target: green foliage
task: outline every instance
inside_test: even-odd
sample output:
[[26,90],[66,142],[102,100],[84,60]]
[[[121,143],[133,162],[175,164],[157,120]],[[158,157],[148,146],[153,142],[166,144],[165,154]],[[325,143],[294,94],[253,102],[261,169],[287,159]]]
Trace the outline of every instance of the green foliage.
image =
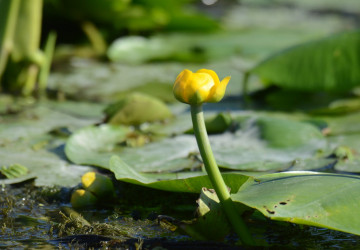
[[210,190],[203,187],[200,194],[200,197],[197,201],[198,207],[196,211],[197,218],[189,222],[186,221],[178,226],[178,231],[183,231],[195,239],[200,240],[223,241],[226,236],[230,233],[231,227],[221,206],[218,198],[214,190]]
[[[228,113],[220,113],[215,116],[210,118],[205,119],[205,124],[208,134],[217,134],[225,132],[230,126],[232,123],[232,119],[230,114]],[[191,134],[193,134],[193,129],[191,128],[190,130],[186,131],[186,133]]]
[[360,184],[360,177],[352,175],[335,174],[312,172],[285,172],[260,176],[255,179],[249,179],[240,189],[237,193],[232,195],[233,200],[261,211],[264,215],[274,220],[285,221],[295,223],[328,228],[359,235],[360,231],[359,227],[360,217],[358,213],[354,213],[358,208],[360,204],[359,196]]
[[114,155],[111,151],[116,144],[123,142],[126,138],[126,134],[130,132],[130,128],[124,127],[107,125],[103,125],[98,127],[92,126],[84,128],[78,131],[69,138],[66,144],[65,148],[65,152],[68,158],[73,162],[77,164],[87,164],[107,168],[109,159],[111,155]]
[[14,165],[6,166],[2,166],[0,169],[0,173],[6,177],[6,178],[11,179],[12,179],[24,176],[25,175],[28,173],[28,168],[25,167],[25,166],[18,164],[12,164]]
[[[78,183],[81,176],[85,172],[89,171],[89,167],[71,164],[66,158],[63,151],[63,144],[70,132],[77,129],[101,121],[101,107],[99,113],[95,119],[94,114],[97,108],[95,104],[88,104],[93,116],[87,115],[87,109],[78,103],[74,106],[69,103],[63,107],[61,103],[57,103],[52,106],[49,101],[33,107],[27,107],[23,111],[16,114],[8,115],[1,115],[0,134],[0,140],[1,148],[0,153],[1,165],[10,166],[16,163],[25,166],[29,171],[27,175],[14,179],[4,179],[0,180],[1,184],[8,184],[17,183],[34,178],[34,183],[38,186],[51,186],[55,185],[68,186],[72,186]],[[80,111],[82,111],[83,118],[79,118],[66,111],[73,110],[75,106]],[[7,106],[11,110],[11,106]]]
[[[110,169],[115,175],[116,179],[127,182],[152,188],[175,192],[182,192],[199,193],[203,187],[212,188],[211,182],[206,174],[207,173],[195,171],[174,173],[143,173],[139,172],[130,166],[117,156],[113,156],[110,160]],[[236,192],[247,179],[252,177],[239,173],[224,173],[223,176],[226,184],[230,187],[232,192]]]
[[108,106],[104,111],[107,115],[106,119],[107,123],[115,125],[117,124],[130,125],[141,125],[142,123],[149,122],[162,121],[171,117],[172,116],[171,112],[167,106],[160,100],[154,97],[149,96],[145,94],[137,93],[132,93],[115,103]]
[[[136,0],[108,0],[104,1],[96,0],[81,0],[74,2],[70,0],[61,1],[57,0],[47,0],[45,3],[45,17],[49,26],[56,25],[59,19],[66,22],[74,23],[81,23],[88,21],[93,23],[106,33],[131,32],[129,33],[150,32],[159,30],[205,31],[217,30],[218,26],[217,22],[213,20],[209,17],[201,14],[195,10],[189,11],[184,5],[191,1],[165,0],[150,1]],[[112,39],[113,34],[109,35]]]
[[360,31],[353,31],[336,35],[290,48],[276,54],[261,62],[248,72],[259,75],[265,84],[273,84],[285,88],[310,91],[324,90],[329,91],[348,91],[360,84],[360,73],[358,69],[360,66]]
[[[44,55],[40,48],[42,14],[43,0],[1,0],[0,7],[5,13],[3,22],[0,22],[0,46],[1,50],[0,59],[0,81],[2,89],[10,92],[27,96],[33,94],[36,90],[43,95],[45,91],[46,85],[47,75],[50,69],[51,55],[54,49],[55,39],[52,39],[52,46],[48,46],[47,51],[47,55]],[[37,82],[39,79],[40,68],[42,71],[42,83],[37,86]]]
[[260,118],[257,122],[260,128],[262,138],[266,140],[269,144],[269,146],[274,147],[285,148],[303,146],[303,145],[312,144],[317,141],[324,139],[322,134],[319,129],[311,124],[307,123],[288,120],[275,118]]

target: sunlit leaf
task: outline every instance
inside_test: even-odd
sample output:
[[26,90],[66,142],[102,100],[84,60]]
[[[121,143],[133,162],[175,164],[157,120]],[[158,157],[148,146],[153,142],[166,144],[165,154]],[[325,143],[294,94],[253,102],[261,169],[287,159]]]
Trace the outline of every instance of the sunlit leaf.
[[[186,192],[199,193],[203,187],[212,188],[211,182],[205,172],[189,172],[167,173],[145,173],[137,172],[134,168],[130,166],[117,156],[113,156],[110,161],[110,169],[115,175],[116,179],[135,184],[168,191],[179,192]],[[226,184],[230,187],[232,192],[236,192],[243,183],[250,177],[246,175],[238,173],[224,173],[223,176]]]
[[77,164],[91,165],[103,167],[107,167],[110,156],[114,154],[112,151],[116,145],[124,141],[126,137],[126,134],[130,132],[130,128],[123,126],[102,125],[97,127],[95,126],[86,127],[78,131],[69,138],[66,144],[65,148],[65,152],[68,159]]
[[285,172],[260,176],[253,180],[249,179],[240,189],[237,193],[232,195],[233,200],[254,208],[260,211],[266,216],[274,220],[287,221],[294,223],[303,224],[327,228],[360,235],[360,214],[355,212],[360,205],[360,177],[352,175],[334,174],[314,172]]

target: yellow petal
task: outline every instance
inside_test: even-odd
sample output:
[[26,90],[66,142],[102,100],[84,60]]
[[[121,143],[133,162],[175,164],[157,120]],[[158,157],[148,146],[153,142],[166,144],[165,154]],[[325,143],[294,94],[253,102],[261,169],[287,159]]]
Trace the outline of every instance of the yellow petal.
[[226,77],[220,82],[220,84],[213,86],[211,90],[208,99],[205,101],[210,102],[218,102],[224,97],[227,85],[231,78],[230,76]]
[[205,69],[201,69],[196,72],[197,73],[204,73],[209,74],[212,78],[214,82],[215,85],[218,85],[220,83],[218,75],[212,70]]
[[192,104],[199,104],[205,101],[208,97],[210,93],[212,87],[215,86],[213,79],[210,74],[204,73],[194,73],[190,79],[189,80],[188,85],[186,91],[186,96],[188,97],[187,102],[187,103]]
[[193,74],[190,70],[185,69],[178,75],[176,79],[173,87],[173,91],[174,95],[179,101],[187,103],[186,102],[186,89],[187,83],[190,78]]
[[[206,101],[214,102],[221,99],[224,94],[226,87],[226,85],[229,79],[224,79],[224,84],[221,84],[217,75],[214,71],[206,69],[201,69],[194,73],[189,70],[185,69],[178,75],[175,81],[173,89],[174,96],[180,101],[185,103],[192,104],[198,104],[202,103]],[[223,92],[221,97],[221,91]]]

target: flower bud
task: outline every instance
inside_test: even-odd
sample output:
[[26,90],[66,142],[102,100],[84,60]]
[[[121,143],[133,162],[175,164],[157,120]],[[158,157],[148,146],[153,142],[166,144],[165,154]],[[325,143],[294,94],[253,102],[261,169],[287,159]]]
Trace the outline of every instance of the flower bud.
[[200,104],[206,102],[219,102],[223,97],[225,93],[226,87],[230,79],[230,76],[226,77],[220,82],[218,76],[214,71],[206,69],[201,69],[194,73],[192,71],[185,69],[178,75],[175,81],[173,89],[174,96],[181,102],[186,103],[193,105]]
[[81,179],[82,181],[82,186],[88,191],[89,191],[99,198],[111,197],[114,193],[114,187],[112,182],[110,178],[101,174],[93,172],[87,172],[87,173],[83,175]]
[[94,206],[97,202],[97,198],[89,191],[82,189],[78,189],[74,191],[71,196],[71,203],[74,208],[89,207]]

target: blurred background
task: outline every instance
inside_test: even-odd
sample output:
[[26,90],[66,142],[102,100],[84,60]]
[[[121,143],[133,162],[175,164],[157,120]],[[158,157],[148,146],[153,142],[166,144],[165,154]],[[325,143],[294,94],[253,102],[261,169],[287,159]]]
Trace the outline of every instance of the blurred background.
[[[16,35],[21,33],[25,41],[40,40],[33,42],[39,46],[33,51],[43,50],[54,42],[56,33],[56,48],[51,56],[51,74],[29,84],[18,76],[22,70],[11,70],[12,64],[20,64],[22,68],[30,61],[34,62],[41,57],[32,52],[21,60],[9,58],[6,69],[0,76],[2,88],[6,92],[29,95],[47,90],[50,95],[62,98],[103,102],[110,102],[118,99],[130,91],[145,92],[168,102],[174,102],[171,91],[174,79],[182,69],[187,68],[194,71],[200,68],[210,68],[218,72],[220,78],[231,74],[232,78],[227,92],[227,96],[240,96],[243,90],[242,84],[245,73],[267,57],[291,46],[318,39],[341,32],[356,30],[360,24],[360,6],[357,0],[336,1],[276,0],[271,1],[261,0],[252,1],[242,0],[156,0],[86,0],[71,1],[65,0],[33,0],[32,7],[28,12],[37,13],[37,20],[29,19],[16,27]],[[247,91],[251,92],[264,89],[263,81],[256,77],[250,77]],[[7,0],[0,0],[1,4],[6,5]],[[40,71],[46,71],[46,67],[40,66]],[[41,24],[41,30],[33,27]],[[26,8],[20,6],[20,12]]]

